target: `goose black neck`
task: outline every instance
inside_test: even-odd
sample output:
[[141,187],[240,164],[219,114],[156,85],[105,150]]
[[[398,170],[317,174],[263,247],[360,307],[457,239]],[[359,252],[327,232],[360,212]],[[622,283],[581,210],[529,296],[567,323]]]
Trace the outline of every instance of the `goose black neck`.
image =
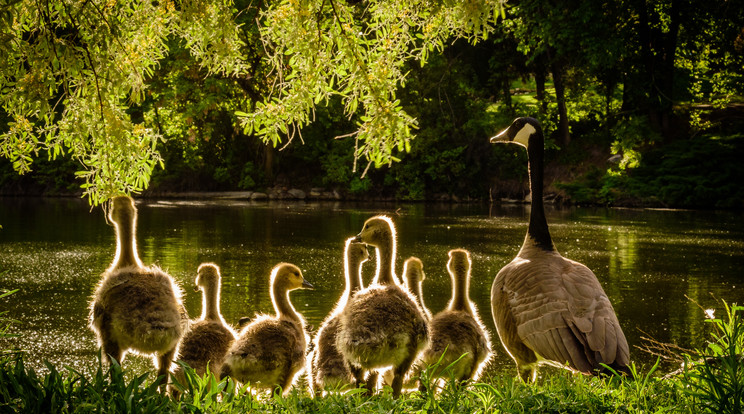
[[531,205],[530,220],[528,230],[528,237],[539,247],[545,250],[550,251],[554,250],[553,243],[549,231],[544,209],[543,194],[544,166],[544,139],[541,131],[536,131],[530,139],[528,150],[528,165],[531,195]]

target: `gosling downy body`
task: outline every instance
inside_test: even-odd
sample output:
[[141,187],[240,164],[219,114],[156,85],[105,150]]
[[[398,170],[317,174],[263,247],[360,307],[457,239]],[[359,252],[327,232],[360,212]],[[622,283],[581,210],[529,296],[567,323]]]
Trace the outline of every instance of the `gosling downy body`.
[[491,295],[492,312],[499,336],[505,348],[516,363],[519,375],[526,382],[535,381],[538,364],[544,363],[565,367],[585,373],[598,373],[604,364],[624,372],[629,362],[629,347],[611,303],[593,272],[582,264],[562,257],[555,248],[550,235],[543,205],[543,165],[544,139],[539,122],[533,118],[517,118],[507,130],[490,139],[492,143],[517,143],[527,149],[532,204],[528,231],[518,255],[497,274],[492,286]]
[[347,385],[354,384],[355,379],[348,367],[343,357],[336,346],[336,338],[339,327],[339,316],[346,306],[350,297],[355,293],[363,288],[361,271],[363,263],[368,260],[369,254],[365,244],[353,242],[354,238],[350,238],[345,241],[344,258],[344,269],[346,285],[345,291],[333,310],[322,323],[314,339],[314,350],[310,355],[311,366],[308,372],[308,381],[316,394],[324,390],[343,390]]
[[[422,314],[427,322],[430,323],[432,318],[431,312],[425,305],[423,297],[423,282],[426,278],[422,261],[416,257],[410,257],[404,262],[403,271],[403,278],[406,289],[412,294],[416,302],[422,310]],[[415,377],[418,376],[420,369],[420,364],[416,361],[403,382],[404,389],[412,389],[416,387]],[[382,375],[382,384],[392,386],[394,374],[392,370],[386,370]],[[431,325],[429,328],[431,338]]]
[[[469,298],[469,284],[471,269],[471,262],[469,252],[463,249],[454,249],[449,252],[449,260],[447,266],[453,285],[452,297],[445,310],[434,315],[430,323],[431,341],[421,357],[422,362],[426,365],[432,365],[439,363],[438,369],[432,372],[431,378],[453,378],[460,381],[477,379],[483,367],[491,355],[490,337],[479,317],[476,306]],[[452,364],[451,372],[443,370]]]
[[356,240],[375,247],[377,251],[377,272],[371,285],[353,295],[340,317],[340,324],[336,345],[348,363],[359,387],[365,383],[365,372],[372,374],[367,378],[368,392],[373,392],[379,371],[392,367],[393,371],[393,397],[399,397],[404,378],[416,358],[428,343],[428,326],[422,310],[408,291],[400,286],[395,272],[396,244],[395,229],[392,220],[384,216],[376,216],[366,221],[361,233],[357,236]]
[[179,341],[188,328],[189,320],[181,298],[181,290],[172,277],[156,266],[145,267],[139,258],[135,241],[137,210],[131,197],[120,196],[112,199],[109,217],[114,226],[117,238],[116,256],[110,267],[104,272],[91,300],[89,320],[91,329],[95,332],[104,355],[121,363],[128,351],[152,355],[163,384],[167,383],[167,373],[177,349]]
[[[220,301],[221,279],[219,267],[212,263],[203,263],[198,268],[195,283],[195,291],[202,291],[202,313],[200,319],[192,322],[190,328],[181,341],[178,360],[187,363],[200,376],[204,375],[209,367],[210,372],[219,375],[225,357],[236,336],[234,329],[225,322],[220,312]],[[182,385],[186,385],[183,369],[179,366],[174,371],[174,376]]]
[[229,376],[243,383],[249,383],[254,387],[275,390],[280,386],[284,394],[288,393],[298,373],[305,365],[307,344],[309,339],[305,331],[305,321],[292,305],[289,299],[289,291],[301,288],[314,288],[303,277],[302,273],[297,266],[287,263],[281,263],[272,268],[270,293],[276,315],[259,315],[253,321],[242,328],[238,337],[229,350],[221,369],[221,378]]

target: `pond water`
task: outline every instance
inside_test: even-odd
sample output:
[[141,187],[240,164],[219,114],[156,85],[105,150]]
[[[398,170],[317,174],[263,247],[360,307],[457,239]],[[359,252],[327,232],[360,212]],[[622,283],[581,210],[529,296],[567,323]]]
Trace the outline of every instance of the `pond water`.
[[[450,248],[469,249],[473,259],[471,295],[492,335],[496,356],[486,372],[515,374],[514,365],[498,341],[490,312],[490,288],[496,273],[518,253],[526,231],[530,206],[457,205],[282,202],[138,200],[139,222],[137,238],[140,256],[145,264],[157,263],[184,286],[186,308],[194,319],[201,314],[201,297],[192,288],[197,267],[203,262],[214,262],[221,267],[223,282],[221,309],[226,320],[235,325],[240,317],[273,311],[268,292],[269,270],[283,260],[298,265],[316,290],[293,291],[290,299],[311,325],[317,327],[334,305],[344,288],[342,257],[344,240],[358,233],[366,219],[378,213],[391,216],[399,229],[397,265],[400,273],[404,258],[417,255],[424,262],[427,279],[424,283],[425,303],[434,313],[444,308],[450,296],[450,280],[445,268]],[[594,271],[611,300],[631,347],[631,359],[648,368],[656,358],[636,348],[645,336],[689,348],[702,346],[709,333],[701,306],[723,312],[716,298],[744,304],[744,223],[742,212],[685,211],[588,208],[548,208],[547,215],[555,245],[564,256],[581,262]],[[0,311],[9,310],[6,316],[17,320],[9,329],[19,337],[0,340],[1,349],[16,347],[26,351],[26,363],[44,372],[46,359],[59,368],[67,366],[86,373],[97,368],[97,347],[93,333],[87,328],[88,302],[101,273],[111,262],[115,249],[114,229],[105,222],[103,212],[76,199],[0,198],[0,289],[20,289],[17,293],[0,300]],[[146,371],[152,367],[148,359],[131,356],[123,366]],[[365,265],[365,283],[374,273],[374,260]]]

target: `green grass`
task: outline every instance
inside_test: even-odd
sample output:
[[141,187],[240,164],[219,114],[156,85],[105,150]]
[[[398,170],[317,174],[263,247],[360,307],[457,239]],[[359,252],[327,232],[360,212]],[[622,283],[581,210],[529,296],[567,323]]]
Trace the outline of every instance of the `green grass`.
[[528,385],[511,376],[497,376],[466,386],[450,381],[439,393],[414,391],[397,400],[393,399],[389,388],[370,398],[359,390],[313,398],[301,390],[293,389],[286,397],[261,395],[257,398],[230,381],[218,381],[213,375],[197,376],[188,368],[187,384],[183,385],[180,400],[159,393],[155,379],[147,373],[130,379],[117,364],[106,370],[101,363],[91,379],[68,368],[62,372],[48,363],[49,374],[40,377],[23,363],[23,357],[5,358],[0,367],[0,412],[44,413],[49,412],[106,412],[149,413],[172,412],[199,413],[278,412],[367,413],[416,412],[445,413],[498,412],[519,413],[537,412],[586,413],[623,412],[691,412],[693,398],[681,391],[678,380],[665,380],[649,375],[639,375],[633,379],[616,377],[596,378],[554,370],[535,385]]
[[430,389],[425,392],[414,391],[403,395],[400,399],[393,399],[389,387],[371,397],[359,390],[313,398],[301,387],[294,388],[286,396],[252,395],[245,386],[240,386],[229,380],[220,381],[210,374],[200,377],[185,365],[186,384],[174,384],[180,392],[180,399],[159,392],[156,379],[149,373],[135,376],[116,365],[106,368],[99,360],[97,369],[91,377],[67,368],[61,370],[47,363],[48,374],[40,375],[24,364],[23,355],[18,353],[4,353],[0,358],[0,412],[49,413],[121,413],[241,413],[246,412],[269,413],[387,413],[410,412],[443,413],[701,413],[741,413],[744,406],[744,365],[741,358],[744,345],[744,307],[722,303],[724,313],[722,318],[710,319],[711,337],[705,349],[684,356],[687,368],[676,375],[665,377],[657,373],[658,364],[648,368],[631,366],[629,377],[617,376],[591,377],[550,368],[542,369],[543,375],[536,384],[525,384],[512,375],[496,375],[465,385],[453,381],[447,382],[437,393]]

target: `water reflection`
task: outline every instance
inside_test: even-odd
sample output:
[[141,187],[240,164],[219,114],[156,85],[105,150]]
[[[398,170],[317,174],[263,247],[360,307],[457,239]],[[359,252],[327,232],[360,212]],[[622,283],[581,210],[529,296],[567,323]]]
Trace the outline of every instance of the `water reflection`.
[[[444,308],[450,296],[450,280],[446,271],[447,253],[452,247],[470,249],[473,263],[471,293],[485,323],[496,338],[490,311],[490,287],[496,273],[517,254],[525,233],[530,209],[521,205],[499,206],[464,205],[327,203],[255,203],[236,201],[166,201],[138,202],[139,214],[138,244],[144,264],[157,263],[175,277],[185,289],[186,306],[193,317],[200,315],[201,297],[191,289],[200,262],[215,262],[221,267],[223,278],[222,311],[227,321],[235,323],[240,317],[273,311],[268,294],[269,271],[277,262],[288,261],[298,265],[316,290],[294,292],[290,299],[311,325],[317,327],[344,290],[342,257],[344,239],[359,232],[365,220],[376,213],[391,214],[399,228],[399,272],[406,257],[417,256],[423,260],[427,277],[424,286],[425,303],[435,312]],[[675,342],[684,347],[700,346],[707,337],[701,308],[685,298],[685,294],[705,307],[715,307],[713,296],[743,303],[741,269],[744,264],[744,226],[741,213],[574,208],[547,211],[553,237],[559,251],[566,257],[579,261],[592,268],[610,297],[631,346],[640,344],[641,330],[661,341]],[[21,337],[0,343],[4,347],[15,345],[28,351],[28,363],[43,370],[43,359],[86,372],[96,368],[95,338],[87,327],[88,301],[102,271],[108,266],[114,254],[114,235],[100,211],[74,199],[4,199],[0,199],[0,288],[21,290],[0,304],[18,322],[11,327]],[[489,371],[514,373],[513,364],[496,340],[497,356]],[[650,366],[653,358],[632,347],[631,358]],[[375,260],[370,260],[364,267],[365,283],[373,277]],[[149,360],[128,360],[125,365],[151,369]]]

